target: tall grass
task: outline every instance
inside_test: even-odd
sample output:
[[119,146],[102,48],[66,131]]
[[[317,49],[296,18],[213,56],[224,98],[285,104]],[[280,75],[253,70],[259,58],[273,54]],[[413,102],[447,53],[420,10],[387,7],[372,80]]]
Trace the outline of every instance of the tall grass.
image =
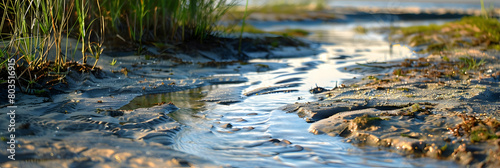
[[10,1],[2,0],[2,4],[0,4],[1,14],[2,18],[0,22],[0,40],[1,44],[0,49],[0,71],[1,73],[4,68],[7,69],[7,62],[10,58],[7,51],[6,51],[7,49],[3,47],[4,43],[3,39],[1,38],[5,35],[3,34],[4,30],[4,27],[8,12],[9,11],[4,9],[7,9],[8,3],[10,3]]
[[215,25],[230,7],[234,6],[234,2],[226,0],[168,0],[164,1],[148,0],[106,0],[101,4],[105,12],[106,23],[112,32],[128,37],[140,45],[144,42],[157,41],[164,41],[162,42],[173,41],[180,42],[188,40],[198,40],[202,41],[213,34]]
[[86,21],[90,7],[89,9],[89,1],[87,0],[75,0],[76,6],[77,19],[79,27],[78,29],[79,37],[81,44],[81,50],[83,62],[85,65],[87,62],[87,57],[85,53],[85,40],[87,32],[88,27],[86,25]]
[[[63,45],[63,40],[73,32],[80,32],[79,34],[82,44],[83,63],[86,63],[86,50],[91,46],[85,46],[86,42],[85,40],[86,34],[90,25],[85,22],[86,18],[86,13],[81,15],[78,11],[87,11],[87,7],[79,4],[87,4],[82,0],[2,0],[3,4],[1,8],[4,13],[1,21],[5,21],[9,24],[0,24],[1,31],[8,25],[9,34],[1,37],[6,37],[9,41],[8,47],[2,49],[2,55],[8,55],[16,58],[16,62],[21,71],[18,76],[18,80],[27,85],[21,86],[25,92],[29,90],[35,85],[37,85],[37,80],[49,76],[64,76],[59,73],[63,70],[67,60],[69,45]],[[74,26],[79,24],[79,31],[73,31]],[[78,16],[74,16],[74,9],[76,5],[77,10]],[[79,18],[78,22],[73,22],[73,18]],[[103,50],[98,50],[99,54]],[[3,56],[2,59],[7,59]]]
[[62,68],[62,65],[66,63],[67,59],[67,54],[62,54],[68,52],[69,48],[68,44],[65,45],[64,52],[63,51],[62,43],[64,35],[64,32],[69,30],[71,25],[69,23],[71,16],[71,12],[73,11],[74,5],[73,3],[69,3],[64,0],[57,0],[53,1],[53,5],[49,5],[53,9],[50,14],[50,19],[52,27],[52,33],[46,35],[48,36],[52,35],[54,39],[54,43],[56,51],[55,54],[55,60],[54,60],[57,70],[58,74]]
[[[105,28],[104,17],[102,14],[101,7],[99,1],[100,0],[96,0],[97,7],[99,14],[98,12],[98,16],[100,16],[100,18],[96,19],[100,21],[99,27],[100,33],[98,34],[96,33],[92,34],[93,30],[90,31],[88,38],[88,46],[87,48],[90,53],[95,59],[94,66],[93,64],[92,69],[94,69],[96,65],[100,58],[100,56],[104,49],[103,45],[104,41]],[[97,42],[92,41],[91,38],[93,34],[95,34]]]
[[[0,62],[3,66],[7,56],[16,57],[17,63],[23,69],[18,79],[32,83],[41,77],[31,73],[45,68],[55,72],[50,74],[58,74],[70,58],[75,59],[76,51],[80,50],[82,57],[81,62],[86,65],[88,56],[96,58],[91,68],[95,67],[104,48],[104,40],[118,36],[124,40],[133,42],[137,48],[138,52],[142,52],[143,44],[148,44],[153,42],[168,43],[176,43],[194,40],[202,42],[211,36],[215,35],[215,25],[228,9],[235,4],[233,0],[164,0],[160,1],[154,0],[0,0],[1,17],[0,26],[0,32],[5,33],[0,35],[0,39],[9,41],[8,46],[0,49],[1,53]],[[63,45],[64,38],[78,38],[78,46],[73,46],[66,41],[66,45]],[[114,43],[111,39],[109,43]]]
[[481,15],[487,19],[489,18],[489,17],[484,5],[484,1],[482,0],[480,0],[481,8]]

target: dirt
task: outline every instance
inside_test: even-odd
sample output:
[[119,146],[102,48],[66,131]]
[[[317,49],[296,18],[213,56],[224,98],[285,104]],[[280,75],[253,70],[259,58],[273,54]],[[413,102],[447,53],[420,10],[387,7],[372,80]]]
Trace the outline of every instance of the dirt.
[[[500,88],[498,84],[500,77],[500,55],[497,51],[483,52],[463,49],[443,54],[448,58],[443,60],[443,55],[438,56],[432,55],[418,59],[406,60],[399,62],[376,63],[360,64],[345,68],[344,71],[357,72],[362,69],[382,73],[345,81],[341,86],[328,91],[315,94],[319,101],[284,105],[283,110],[296,113],[308,122],[312,122],[309,131],[315,134],[325,134],[345,137],[345,141],[360,145],[366,145],[377,146],[413,157],[430,157],[439,159],[454,160],[461,164],[472,166],[499,167],[500,135],[499,119],[500,115]],[[475,69],[471,69],[459,58],[463,57],[466,53],[477,59],[484,59],[486,63]]]

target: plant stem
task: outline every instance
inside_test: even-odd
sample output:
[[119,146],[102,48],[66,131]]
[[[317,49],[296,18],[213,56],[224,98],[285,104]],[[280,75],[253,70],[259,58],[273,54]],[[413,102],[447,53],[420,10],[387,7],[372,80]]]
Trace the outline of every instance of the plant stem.
[[239,40],[238,55],[240,55],[241,57],[242,53],[241,49],[242,47],[242,35],[244,30],[246,17],[247,15],[248,4],[248,0],[246,0],[245,10],[242,23],[240,34]]

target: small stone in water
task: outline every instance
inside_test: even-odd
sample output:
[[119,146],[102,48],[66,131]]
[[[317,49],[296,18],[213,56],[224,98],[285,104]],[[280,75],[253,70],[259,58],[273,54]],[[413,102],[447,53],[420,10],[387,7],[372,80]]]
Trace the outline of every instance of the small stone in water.
[[287,144],[293,144],[288,140],[284,139],[280,142],[283,142]]
[[244,129],[251,130],[256,129],[254,127],[250,126],[248,127],[244,127]]
[[228,123],[226,124],[224,124],[220,127],[223,128],[228,129],[232,128],[232,124]]

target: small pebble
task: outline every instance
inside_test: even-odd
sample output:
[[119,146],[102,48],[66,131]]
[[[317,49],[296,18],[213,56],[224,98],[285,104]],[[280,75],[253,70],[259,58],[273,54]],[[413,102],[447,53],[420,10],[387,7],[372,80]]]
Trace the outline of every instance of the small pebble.
[[242,118],[239,118],[235,121],[240,122],[245,122],[248,121]]
[[243,129],[252,130],[256,128],[249,126],[251,127],[243,127]]
[[221,125],[221,128],[229,129],[232,128],[232,124],[228,123]]
[[288,140],[284,139],[280,142],[283,142],[287,144],[293,144]]

